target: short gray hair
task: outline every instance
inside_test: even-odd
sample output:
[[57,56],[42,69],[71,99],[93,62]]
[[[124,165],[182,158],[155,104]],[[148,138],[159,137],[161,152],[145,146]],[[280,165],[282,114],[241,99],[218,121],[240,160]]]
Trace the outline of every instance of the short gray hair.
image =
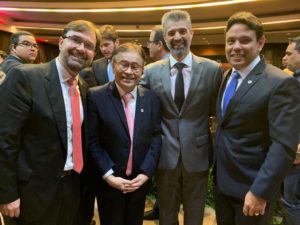
[[162,25],[164,33],[166,33],[166,31],[168,23],[172,22],[185,21],[188,28],[191,29],[192,29],[192,25],[190,16],[188,12],[187,11],[179,10],[171,10],[163,15],[162,20]]

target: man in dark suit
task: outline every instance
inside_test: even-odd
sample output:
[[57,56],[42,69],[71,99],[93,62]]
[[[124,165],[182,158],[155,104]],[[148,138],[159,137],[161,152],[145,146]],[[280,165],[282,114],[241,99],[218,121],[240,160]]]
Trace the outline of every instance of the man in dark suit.
[[117,32],[116,31],[113,26],[109,25],[105,25],[100,28],[100,50],[103,56],[102,58],[94,61],[91,68],[84,69],[84,70],[80,72],[80,76],[86,80],[90,87],[99,86],[97,85],[102,85],[110,81],[114,80],[114,76],[112,68],[112,64],[111,59],[113,54],[115,50],[119,45],[119,41]]
[[225,73],[225,78],[221,86],[217,102],[217,111],[218,127],[215,142],[215,200],[217,221],[218,225],[263,225],[270,224],[276,201],[280,195],[280,186],[294,159],[298,140],[300,117],[300,90],[297,80],[275,67],[266,63],[263,57],[259,55],[265,43],[262,24],[253,14],[246,12],[240,12],[229,18],[226,28],[225,51],[227,59],[233,68]]
[[78,20],[69,23],[64,29],[62,35],[59,39],[59,46],[60,52],[57,58],[48,63],[37,65],[24,65],[14,68],[9,72],[7,80],[2,85],[4,89],[0,97],[1,126],[0,133],[0,212],[8,218],[18,217],[17,224],[28,225],[72,225],[78,212],[80,193],[80,174],[83,167],[87,144],[86,109],[86,102],[88,86],[78,75],[79,71],[90,65],[94,56],[96,47],[96,29],[92,23],[82,20]]
[[100,222],[104,225],[142,225],[145,199],[150,187],[151,179],[155,171],[160,151],[162,141],[161,141],[160,106],[159,98],[152,92],[142,87],[137,86],[143,71],[143,66],[145,61],[143,51],[141,47],[135,44],[128,43],[119,46],[116,51],[112,59],[115,76],[115,81],[109,83],[103,86],[91,89],[91,96],[89,104],[89,119],[90,141],[89,152],[90,150],[94,162],[100,183],[99,188],[100,206]]
[[[80,76],[88,83],[89,87],[93,87],[106,84],[110,81],[114,80],[114,75],[113,73],[111,60],[113,53],[118,46],[119,42],[118,35],[113,26],[109,25],[105,25],[100,28],[100,43],[99,48],[104,57],[93,62],[92,67],[86,68],[81,71]],[[97,187],[98,181],[95,175],[95,170],[91,162],[89,156],[87,163],[83,173],[84,186],[83,201],[84,206],[82,210],[82,214],[83,218],[82,225],[94,225],[96,221],[92,220],[94,214],[94,210],[95,198],[96,196],[98,205],[100,205],[99,198],[99,191]]]
[[160,98],[162,106],[161,114],[162,116],[163,144],[158,167],[157,178],[158,195],[160,203],[160,224],[169,225],[176,225],[181,201],[183,204],[185,224],[193,225],[197,225],[203,221],[205,200],[207,190],[208,170],[210,165],[212,154],[212,145],[209,130],[209,116],[214,115],[215,107],[215,102],[221,80],[221,70],[217,63],[211,60],[193,55],[190,51],[190,47],[193,34],[190,17],[186,11],[174,10],[165,14],[162,19],[162,24],[164,32],[164,38],[170,51],[170,58],[159,61],[149,65],[145,68],[144,75],[141,84],[154,91]]
[[10,53],[4,60],[1,65],[2,68],[5,73],[8,74],[9,70],[21,64],[29,63],[29,64],[34,62],[36,58],[38,53],[39,47],[37,43],[33,34],[29,32],[25,31],[19,31],[14,33],[13,33],[10,38]]
[[[300,132],[299,134],[298,147],[297,149],[296,158],[291,169],[285,179],[284,179],[282,200],[282,204],[284,211],[284,216],[283,225],[300,225]],[[300,84],[300,36],[290,39],[289,45],[286,50],[286,53],[283,59],[286,61],[288,69],[293,72],[293,75],[298,81]]]

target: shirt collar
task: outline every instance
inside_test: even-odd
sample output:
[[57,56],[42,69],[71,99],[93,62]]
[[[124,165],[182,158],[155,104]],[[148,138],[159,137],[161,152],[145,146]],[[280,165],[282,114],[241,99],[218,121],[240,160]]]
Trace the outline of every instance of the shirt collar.
[[261,59],[259,55],[248,65],[248,66],[240,70],[235,70],[237,69],[233,68],[232,73],[235,71],[237,71],[240,75],[242,79],[245,79],[246,77],[254,68],[259,62]]
[[[183,63],[189,67],[192,67],[192,54],[190,51],[187,56],[181,61]],[[170,53],[170,64],[171,68],[178,62]]]
[[[118,82],[115,82],[117,89],[122,99],[122,97],[127,93],[116,83]],[[136,99],[137,97],[137,86],[135,86],[135,88],[130,92],[131,94],[133,99]]]
[[[58,57],[54,60],[56,61],[56,65],[58,72],[59,78],[61,83],[66,83],[71,79],[73,78],[63,66],[60,62],[58,58]],[[75,78],[78,83],[78,76],[77,74]]]

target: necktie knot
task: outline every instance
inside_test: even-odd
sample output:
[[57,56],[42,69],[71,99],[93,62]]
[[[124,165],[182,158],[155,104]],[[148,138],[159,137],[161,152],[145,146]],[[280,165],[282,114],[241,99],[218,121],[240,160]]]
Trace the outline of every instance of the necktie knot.
[[132,97],[131,93],[125,93],[127,94],[123,95],[123,99],[125,103],[125,106],[127,106],[130,101]]
[[178,62],[174,65],[178,70],[178,71],[182,71],[182,70],[186,65],[184,63]]
[[229,83],[226,88],[224,95],[223,101],[222,116],[223,117],[224,117],[227,107],[232,97],[234,96],[238,82],[238,80],[240,76],[238,72],[236,71],[235,70],[231,76],[231,79]]
[[77,84],[77,80],[73,78],[70,78],[67,82],[70,87],[76,87]]
[[231,76],[232,76],[232,80],[237,80],[239,78],[240,74],[236,71],[234,71]]

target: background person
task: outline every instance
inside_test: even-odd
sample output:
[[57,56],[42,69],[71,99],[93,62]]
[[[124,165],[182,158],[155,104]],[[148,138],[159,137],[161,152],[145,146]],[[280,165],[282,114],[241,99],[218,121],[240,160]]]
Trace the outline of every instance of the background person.
[[[281,199],[282,200],[282,204],[284,211],[284,216],[283,225],[300,225],[300,132],[299,134],[298,147],[295,160],[293,165],[289,172],[289,174],[285,177],[283,185],[283,195]],[[284,57],[286,59],[287,67],[289,70],[293,72],[293,75],[298,81],[300,84],[300,36],[290,39],[289,45],[287,46],[286,53]]]
[[9,50],[10,48],[10,53],[4,60],[1,65],[1,66],[3,70],[7,75],[10,70],[18,65],[23,64],[30,64],[34,63],[38,53],[39,47],[37,43],[33,34],[29,32],[25,31],[18,31],[14,33],[13,33],[10,38],[10,43]]

